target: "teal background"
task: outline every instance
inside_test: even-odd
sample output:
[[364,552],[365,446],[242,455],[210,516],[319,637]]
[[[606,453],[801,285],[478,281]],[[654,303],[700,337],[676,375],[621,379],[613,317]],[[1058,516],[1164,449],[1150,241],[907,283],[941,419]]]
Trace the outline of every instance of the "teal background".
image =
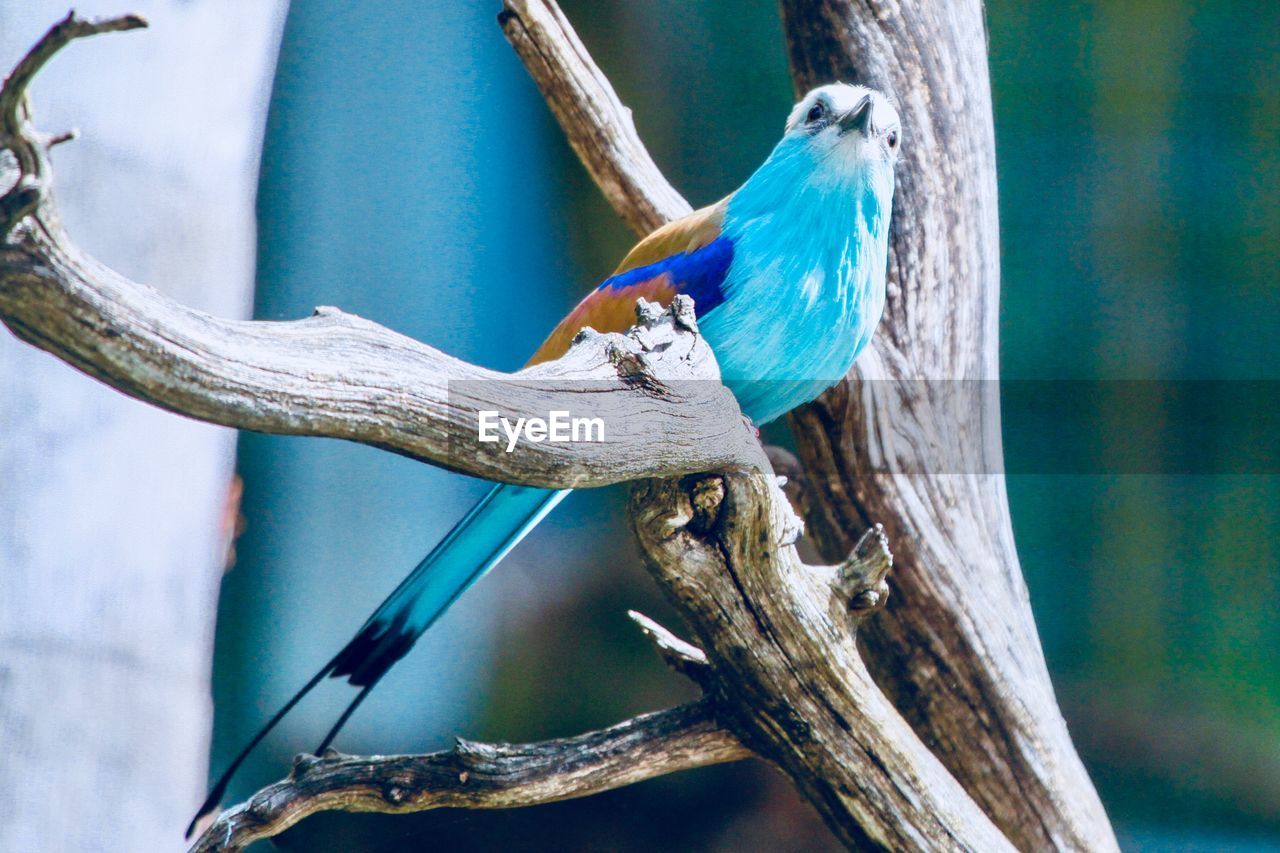
[[[987,5],[1002,204],[1002,374],[1019,379],[1280,379],[1278,178],[1280,16],[1274,3],[1126,2],[1042,4],[997,0]],[[259,317],[283,320],[332,303],[475,362],[515,368],[586,289],[605,276],[633,241],[576,162],[495,22],[496,3],[294,2],[282,49],[260,185]],[[1018,544],[1049,663],[1076,742],[1129,849],[1280,849],[1280,533],[1275,475],[1018,474],[1008,478]],[[577,494],[442,620],[371,696],[336,744],[347,752],[415,751],[445,747],[452,736],[516,740],[563,735],[689,698],[690,688],[664,669],[623,615],[628,607],[672,619],[639,565],[612,489]],[[223,590],[215,667],[215,769],[350,636],[379,601],[482,492],[483,485],[381,452],[337,442],[245,435],[239,451],[247,526]],[[564,9],[635,115],[639,130],[672,183],[699,205],[731,191],[769,152],[792,100],[776,7],[720,0],[572,1]],[[589,800],[506,813],[432,813],[409,817],[323,816],[284,835],[283,848],[393,850],[428,844],[461,849],[814,850],[833,846],[829,834],[773,771],[749,763],[670,777]],[[285,773],[291,754],[314,747],[350,694],[330,683],[267,742],[230,794],[237,798]],[[1123,440],[1108,417],[1124,400],[1103,400],[1063,415],[1102,444]],[[1012,410],[1004,425],[1011,454],[1042,445],[1017,438],[1044,426]],[[1070,470],[1069,459],[1010,458],[1011,471]],[[1207,445],[1204,471],[1229,469],[1235,447]],[[1275,443],[1275,435],[1244,425],[1250,441]]]

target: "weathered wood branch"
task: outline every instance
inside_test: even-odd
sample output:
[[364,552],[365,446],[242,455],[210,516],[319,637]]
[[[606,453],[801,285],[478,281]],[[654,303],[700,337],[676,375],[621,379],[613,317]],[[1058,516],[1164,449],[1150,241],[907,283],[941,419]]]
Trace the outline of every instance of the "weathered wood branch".
[[595,64],[556,3],[539,0],[506,0],[498,21],[557,118],[573,148],[615,210],[638,233],[647,234],[668,221],[683,216],[692,209],[686,200],[672,187],[658,169],[635,130],[630,111],[620,101],[607,78]]
[[[491,789],[460,788],[449,774],[460,772],[453,752],[420,757],[308,759],[289,779],[265,789],[223,815],[201,835],[195,850],[235,850],[243,843],[277,834],[307,815],[323,810],[398,812],[446,806],[483,808],[525,805],[593,793],[665,773],[760,754],[787,772],[845,843],[860,848],[999,851],[1013,848],[916,736],[870,678],[855,647],[856,629],[885,603],[885,576],[893,564],[880,529],[868,531],[849,558],[837,566],[804,566],[793,547],[796,520],[769,472],[752,469],[710,475],[647,481],[632,492],[632,511],[636,532],[656,579],[686,616],[707,651],[678,638],[651,619],[632,613],[666,662],[704,687],[694,741],[673,752],[661,737],[628,739],[633,751],[621,756],[607,734],[649,730],[651,721],[685,713],[683,708],[635,719],[608,730],[553,743],[511,748],[521,761]],[[412,774],[405,766],[430,768],[435,774]]]
[[240,850],[252,843],[278,834],[309,815],[326,810],[391,813],[406,813],[446,807],[480,809],[511,808],[587,796],[675,772],[739,760],[751,753],[716,721],[709,701],[705,700],[633,718],[612,727],[572,737],[526,744],[479,743],[458,739],[454,749],[425,755],[360,757],[329,752],[323,757],[299,756],[289,777],[256,793],[246,802],[222,813],[195,843],[193,853]]
[[668,629],[649,617],[636,611],[628,611],[628,615],[652,643],[658,655],[669,667],[705,687],[711,678],[711,668],[705,652],[696,646],[678,637]]
[[0,162],[0,186],[7,188],[0,200],[0,236],[7,237],[19,222],[39,210],[50,227],[59,227],[53,205],[42,205],[48,194],[42,190],[51,178],[48,149],[73,137],[75,133],[41,134],[31,127],[26,95],[30,82],[43,66],[61,49],[75,40],[100,34],[145,28],[148,22],[139,15],[129,15],[100,19],[81,19],[70,11],[67,16],[49,29],[7,76],[0,91],[0,148],[9,152],[15,163],[9,170]]
[[[729,393],[719,388],[713,355],[696,331],[690,306],[645,318],[629,335],[587,335],[563,360],[507,375],[468,364],[367,320],[325,307],[308,319],[290,322],[233,322],[192,310],[153,290],[127,280],[80,255],[72,245],[43,228],[25,228],[20,241],[0,248],[0,318],[15,334],[127,394],[189,417],[260,432],[350,439],[486,479],[556,488],[601,485],[640,477],[748,463],[761,456]],[[607,421],[604,441],[574,445],[520,442],[508,453],[506,442],[478,442],[479,412],[494,411],[509,419],[542,417],[555,409]]]
[[892,562],[878,530],[866,536],[850,559],[837,566],[805,566],[792,544],[790,509],[774,480],[755,470],[707,476],[648,481],[633,488],[630,514],[650,570],[686,618],[710,664],[712,678],[705,684],[729,727],[750,749],[783,769],[842,841],[855,849],[1000,851],[1014,849],[917,737],[871,679],[855,647],[856,628],[883,603],[883,580]]
[[1002,474],[981,462],[1002,457],[997,395],[976,405],[960,381],[998,379],[999,244],[994,132],[982,2],[782,0],[784,27],[797,92],[836,79],[876,86],[896,97],[905,133],[891,233],[888,305],[879,329],[848,381],[791,416],[806,475],[808,530],[828,560],[840,557],[870,520],[882,523],[895,547],[894,596],[886,614],[867,630],[868,664],[914,728],[1008,836],[1022,849],[1115,850],[1116,842],[1104,810],[1071,742],[1054,697],[1017,556]]
[[[15,155],[1,203],[10,225],[0,249],[0,319],[17,335],[125,393],[188,417],[261,432],[342,438],[369,444],[478,477],[545,487],[579,487],[758,463],[763,456],[730,394],[719,385],[714,356],[696,331],[691,302],[667,312],[646,311],[628,336],[584,334],[566,358],[509,375],[471,365],[366,320],[328,307],[294,323],[228,321],[186,307],[150,288],[134,283],[82,255],[61,229],[50,193],[49,138],[34,128],[25,112],[22,87],[56,47],[86,35],[139,25],[132,17],[94,24],[70,18],[53,28],[15,73],[0,99],[0,145]],[[478,442],[478,412],[489,410],[510,418],[546,417],[554,409],[606,420],[605,440],[574,445],[520,442],[508,453],[506,442]]]
[[[288,778],[260,790],[245,802],[221,813],[199,836],[191,853],[233,852],[279,834],[312,814],[329,810],[386,813],[406,813],[446,807],[482,809],[522,807],[593,795],[667,774],[745,759],[754,755],[718,720],[713,699],[707,697],[669,710],[640,715],[604,729],[566,738],[524,744],[480,743],[457,738],[454,749],[422,755],[360,757],[329,750],[323,757],[298,755]],[[631,610],[628,614],[654,644],[660,656],[675,670],[703,684],[711,671],[705,654],[650,618]]]
[[[144,28],[148,25],[142,16],[133,14],[97,19],[81,19],[73,12],[69,12],[62,20],[56,23],[18,63],[5,79],[3,90],[0,94],[0,121],[8,132],[15,132],[18,125],[16,120],[21,107],[21,99],[32,79],[54,55],[72,41],[95,35]],[[65,140],[62,135],[53,142]]]

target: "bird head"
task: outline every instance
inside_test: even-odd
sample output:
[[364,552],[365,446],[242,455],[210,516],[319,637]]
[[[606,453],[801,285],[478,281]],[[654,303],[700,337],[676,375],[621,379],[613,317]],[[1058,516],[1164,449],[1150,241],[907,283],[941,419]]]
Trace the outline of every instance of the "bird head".
[[863,86],[835,83],[812,89],[796,104],[788,117],[784,142],[804,150],[826,167],[847,175],[875,165],[892,167],[898,156],[901,138],[901,126],[897,110],[885,95]]

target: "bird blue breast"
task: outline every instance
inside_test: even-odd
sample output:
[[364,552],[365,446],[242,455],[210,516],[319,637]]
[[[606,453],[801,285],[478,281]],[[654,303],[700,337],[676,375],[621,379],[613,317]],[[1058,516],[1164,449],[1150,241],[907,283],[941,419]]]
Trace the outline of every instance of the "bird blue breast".
[[845,376],[874,329],[884,306],[888,224],[893,188],[892,166],[881,162],[864,163],[839,174],[835,166],[816,157],[803,138],[791,137],[782,140],[767,161],[729,201],[721,238],[732,241],[733,256],[722,286],[723,302],[700,315],[699,326],[715,352],[725,384],[733,390],[744,412],[760,425],[813,398]]

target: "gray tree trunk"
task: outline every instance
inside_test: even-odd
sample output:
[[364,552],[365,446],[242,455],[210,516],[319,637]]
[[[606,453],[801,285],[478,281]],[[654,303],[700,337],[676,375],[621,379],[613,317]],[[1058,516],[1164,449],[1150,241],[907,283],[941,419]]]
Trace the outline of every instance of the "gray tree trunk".
[[[224,519],[233,465],[235,432],[177,418],[110,390],[52,357],[4,335],[0,337],[0,850],[180,850],[185,823],[204,790],[211,712],[209,676],[216,595],[227,544]],[[254,259],[253,206],[262,133],[285,0],[130,1],[123,4],[86,3],[85,13],[141,12],[151,20],[151,33],[96,39],[58,57],[34,85],[33,106],[43,127],[82,130],[81,138],[56,150],[60,206],[70,231],[95,257],[141,281],[164,283],[176,299],[220,316],[244,317],[251,308]],[[0,62],[7,70],[67,8],[66,0],[7,0],[0,5]]]

